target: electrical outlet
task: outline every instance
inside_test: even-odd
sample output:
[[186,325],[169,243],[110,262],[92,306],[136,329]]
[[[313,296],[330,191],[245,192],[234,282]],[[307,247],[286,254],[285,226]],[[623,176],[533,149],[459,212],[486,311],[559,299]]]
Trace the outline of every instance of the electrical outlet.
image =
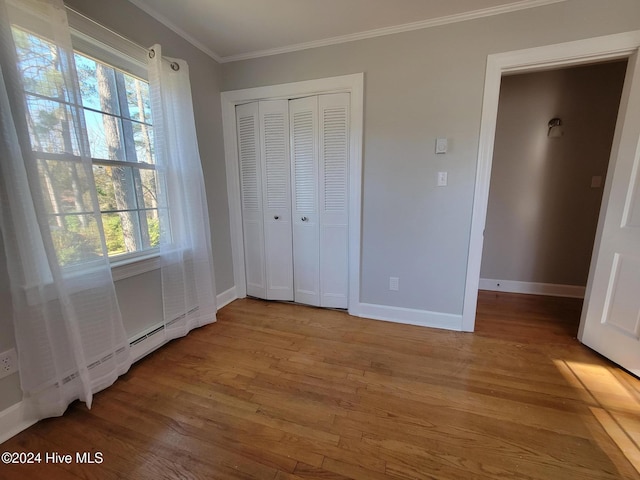
[[10,349],[10,350],[0,353],[0,378],[5,377],[18,371],[18,367],[17,356],[15,349]]
[[397,277],[389,277],[389,290],[394,291],[398,291],[399,289],[399,278]]

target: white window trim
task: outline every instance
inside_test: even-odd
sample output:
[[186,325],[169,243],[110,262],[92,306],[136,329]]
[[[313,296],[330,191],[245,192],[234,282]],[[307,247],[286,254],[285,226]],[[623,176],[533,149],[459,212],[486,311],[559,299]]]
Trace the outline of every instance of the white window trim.
[[113,280],[117,281],[134,276],[160,269],[160,250],[156,248],[151,251],[147,250],[135,253],[140,253],[127,258],[119,259],[118,257],[114,257],[111,262],[111,267]]
[[137,76],[146,79],[147,73],[148,49],[136,44],[70,8],[66,7],[68,20],[74,41],[79,40],[82,46],[89,50],[85,53],[91,54],[95,52],[96,56],[104,57],[112,65]]

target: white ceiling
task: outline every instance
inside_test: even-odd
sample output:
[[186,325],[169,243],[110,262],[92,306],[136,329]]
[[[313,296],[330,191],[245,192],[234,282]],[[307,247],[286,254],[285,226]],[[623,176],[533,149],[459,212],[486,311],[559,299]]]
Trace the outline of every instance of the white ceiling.
[[217,60],[223,62],[274,54],[382,35],[421,28],[559,2],[564,0],[177,0],[129,0]]

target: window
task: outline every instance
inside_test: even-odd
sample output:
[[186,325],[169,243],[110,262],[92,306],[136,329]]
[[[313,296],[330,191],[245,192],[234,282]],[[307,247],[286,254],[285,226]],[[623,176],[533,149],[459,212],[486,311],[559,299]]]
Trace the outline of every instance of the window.
[[[81,34],[74,36],[75,54],[73,60],[79,83],[81,98],[75,99],[64,87],[62,63],[70,59],[62,58],[53,44],[27,31],[14,27],[13,34],[18,54],[18,66],[25,88],[27,121],[38,174],[45,208],[49,214],[53,242],[61,265],[71,265],[88,253],[102,255],[101,245],[95,241],[98,226],[92,203],[96,193],[109,257],[113,259],[124,259],[145,254],[159,246],[159,190],[154,158],[152,123],[148,82],[144,78],[144,69],[105,46],[97,48]],[[93,171],[87,172],[81,162],[80,151],[90,152]],[[113,65],[113,59],[134,65],[126,70]]]

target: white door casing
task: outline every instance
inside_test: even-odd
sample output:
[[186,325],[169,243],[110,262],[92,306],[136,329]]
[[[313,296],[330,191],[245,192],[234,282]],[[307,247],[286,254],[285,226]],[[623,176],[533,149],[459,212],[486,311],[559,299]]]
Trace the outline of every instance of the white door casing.
[[607,187],[608,199],[604,202],[599,224],[600,241],[596,243],[590,274],[590,283],[587,288],[588,295],[585,301],[579,337],[582,342],[635,374],[640,376],[640,60],[637,52],[629,60],[611,158],[614,168],[609,170],[611,181]]
[[248,294],[248,280],[245,268],[243,233],[242,198],[240,175],[241,166],[237,136],[236,107],[247,102],[269,99],[289,99],[307,96],[342,92],[350,94],[349,102],[349,146],[348,185],[349,196],[348,207],[348,309],[350,314],[359,316],[361,311],[360,295],[362,200],[362,148],[363,126],[364,73],[354,74],[292,83],[230,91],[221,93],[226,172],[229,204],[231,239],[235,285],[235,295],[240,298]]
[[640,31],[624,33],[488,56],[487,62],[478,159],[465,292],[462,330],[474,331],[484,229],[485,225],[501,76],[506,73],[532,71],[629,57],[629,62],[603,198],[578,337],[583,342],[638,375],[640,371],[639,317],[640,313],[640,198],[639,186],[640,124],[640,70],[637,59],[640,46]]

